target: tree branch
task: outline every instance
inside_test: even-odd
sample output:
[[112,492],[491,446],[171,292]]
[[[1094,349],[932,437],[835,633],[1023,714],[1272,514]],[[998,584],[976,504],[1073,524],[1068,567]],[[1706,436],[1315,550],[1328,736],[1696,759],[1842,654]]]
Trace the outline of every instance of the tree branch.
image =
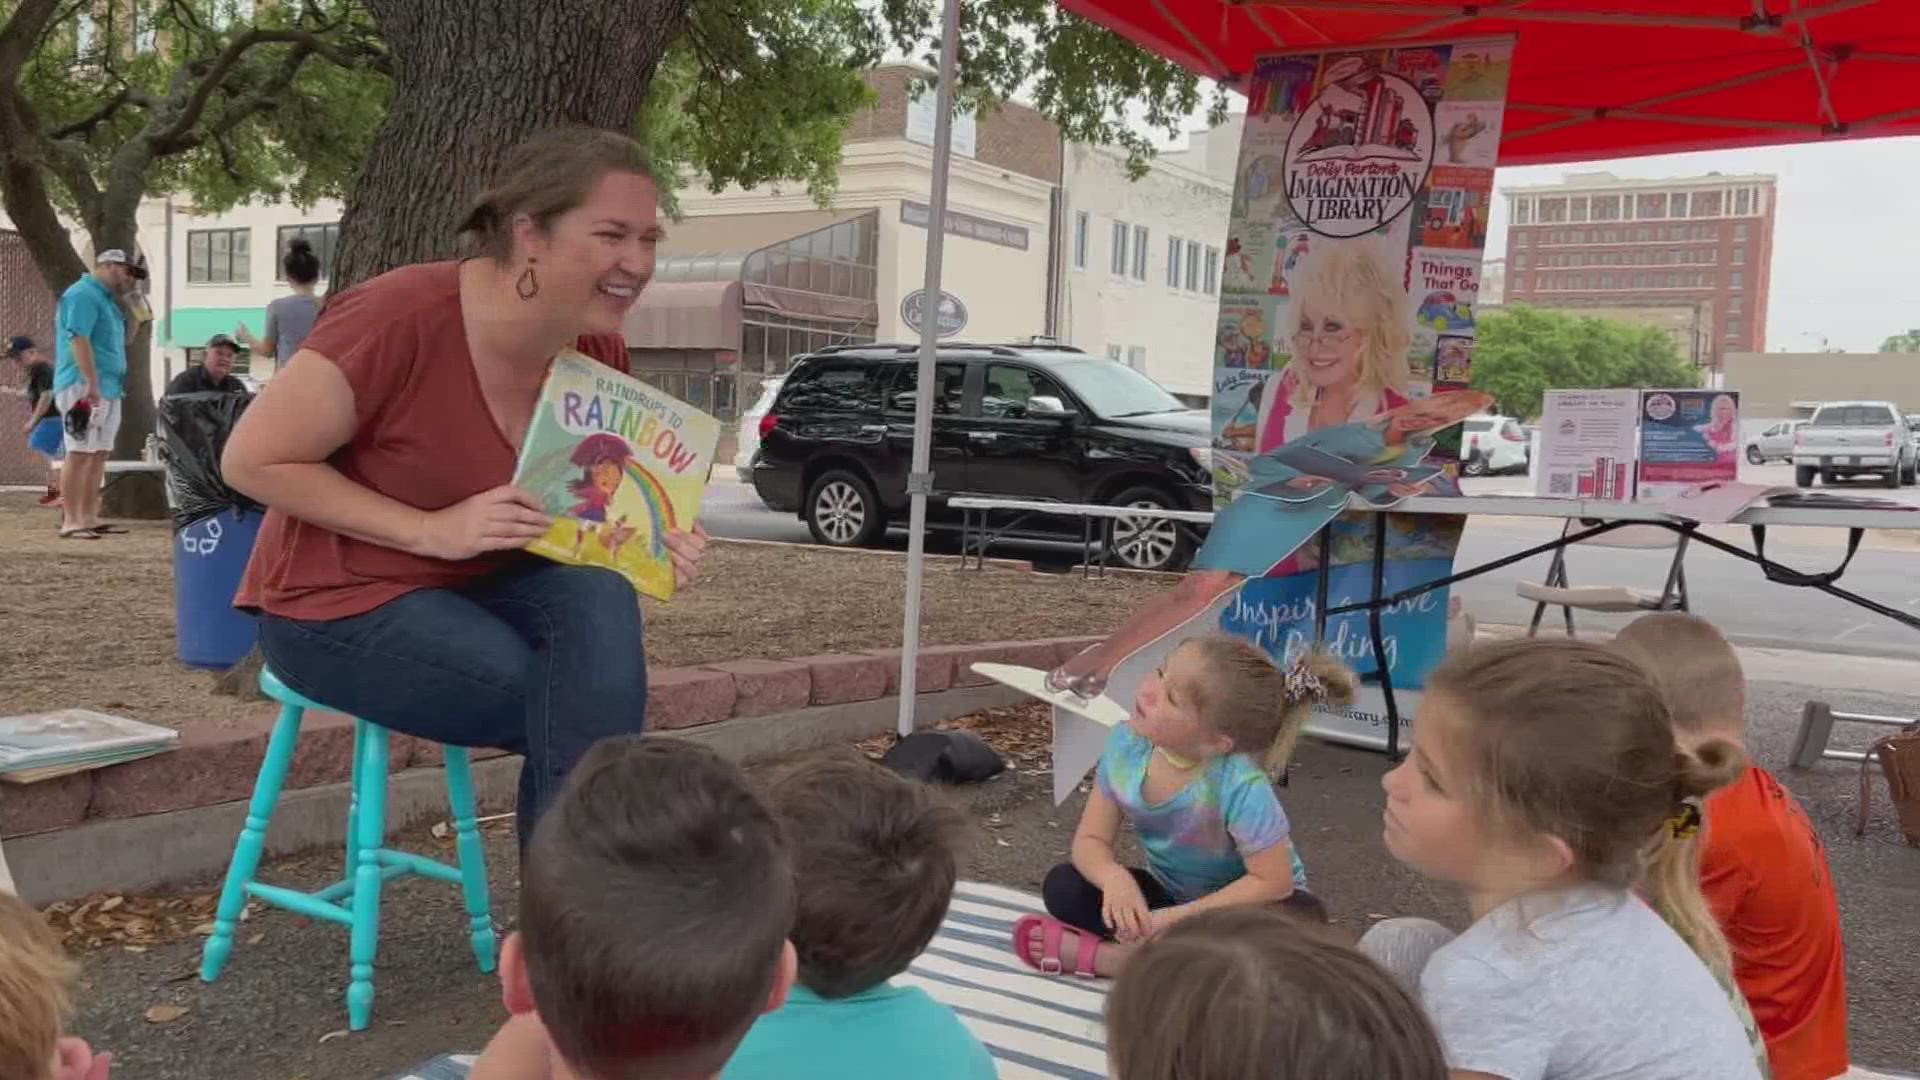
[[[301,30],[264,30],[256,28],[240,35],[230,42],[211,63],[178,111],[164,127],[144,133],[155,158],[197,146],[203,139],[187,141],[194,126],[199,123],[213,94],[222,87],[248,51],[264,44],[291,44],[297,46],[288,60],[296,57],[303,63],[308,54],[319,54],[344,67],[356,66],[356,60],[317,34]],[[292,63],[292,69],[296,74],[300,63]],[[182,71],[197,65],[182,65]]]
[[0,85],[11,87],[17,84],[20,75],[59,5],[60,0],[19,0],[18,6],[0,29]]
[[91,115],[53,131],[49,137],[55,141],[77,137],[83,140],[90,138],[97,127],[114,116],[123,105],[134,103],[135,96],[130,86],[123,86],[118,92]]

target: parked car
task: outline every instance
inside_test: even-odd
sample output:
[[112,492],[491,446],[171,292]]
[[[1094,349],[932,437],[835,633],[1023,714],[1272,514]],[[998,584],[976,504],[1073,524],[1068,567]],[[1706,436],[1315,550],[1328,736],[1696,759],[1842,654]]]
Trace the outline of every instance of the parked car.
[[1920,415],[1908,415],[1904,417],[1911,434],[1916,450],[1916,454],[1920,456]]
[[[1212,509],[1209,413],[1189,408],[1142,373],[1106,358],[1051,344],[976,345],[947,343],[940,346],[935,376],[930,517],[945,525],[958,518],[944,503],[952,495],[969,494],[1080,504],[1190,510]],[[871,545],[892,525],[904,525],[918,372],[916,343],[832,347],[803,357],[788,374],[770,410],[758,423],[759,450],[751,465],[751,483],[768,506],[797,513],[819,543],[840,546]],[[1111,556],[1117,564],[1140,569],[1178,569],[1186,564],[1201,534],[1196,529],[1163,519],[1121,518],[1114,525]],[[1064,514],[1044,520],[1041,535],[1079,541],[1082,519]]]
[[1757,465],[1775,461],[1789,461],[1793,458],[1795,433],[1807,422],[1802,420],[1792,420],[1774,424],[1749,441],[1745,449],[1745,457],[1748,462]]
[[1816,476],[1829,485],[1840,479],[1867,473],[1880,475],[1888,488],[1920,482],[1920,456],[1906,420],[1893,403],[1884,401],[1824,402],[1796,433],[1793,459],[1798,487],[1811,487]]
[[752,405],[741,417],[738,427],[737,445],[734,463],[737,478],[742,483],[750,483],[752,462],[759,445],[759,423],[769,410],[783,382],[783,376],[772,376],[763,380],[758,396]]
[[1493,415],[1471,416],[1463,423],[1460,456],[1464,474],[1474,476],[1513,472],[1524,474],[1530,471],[1531,457],[1531,440],[1525,428],[1515,418]]

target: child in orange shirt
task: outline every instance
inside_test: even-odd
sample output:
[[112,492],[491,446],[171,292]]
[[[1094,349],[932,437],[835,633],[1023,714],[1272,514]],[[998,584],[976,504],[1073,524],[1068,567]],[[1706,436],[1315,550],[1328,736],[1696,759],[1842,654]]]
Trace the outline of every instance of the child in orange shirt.
[[[1700,861],[1702,890],[1732,948],[1734,977],[1764,1037],[1775,1080],[1829,1080],[1849,1070],[1847,993],[1841,920],[1827,859],[1813,824],[1795,799],[1766,769],[1750,764],[1742,778],[1706,799]],[[1663,686],[1683,748],[1718,737],[1744,743],[1745,678],[1734,649],[1712,625],[1694,616],[1662,613],[1637,619],[1616,638],[1614,647],[1648,669]]]

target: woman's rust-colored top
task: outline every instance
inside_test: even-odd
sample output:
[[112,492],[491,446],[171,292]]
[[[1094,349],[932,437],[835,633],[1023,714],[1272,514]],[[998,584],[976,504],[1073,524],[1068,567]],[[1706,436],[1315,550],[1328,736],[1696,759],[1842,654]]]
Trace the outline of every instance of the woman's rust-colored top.
[[[400,268],[330,298],[303,348],[329,359],[345,376],[354,394],[357,426],[354,435],[328,461],[347,478],[409,506],[432,512],[511,480],[516,454],[489,411],[473,368],[461,314],[458,263],[449,261]],[[236,606],[298,620],[321,621],[363,614],[409,592],[424,588],[455,586],[499,568],[513,555],[491,555],[460,561],[438,560],[355,539],[269,509],[235,601]],[[579,350],[624,372],[628,370],[625,343],[617,334],[581,337]]]

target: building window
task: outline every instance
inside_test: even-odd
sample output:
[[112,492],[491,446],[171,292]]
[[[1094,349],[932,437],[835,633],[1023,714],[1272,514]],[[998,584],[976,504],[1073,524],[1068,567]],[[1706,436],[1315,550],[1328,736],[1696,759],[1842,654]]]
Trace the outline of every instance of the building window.
[[1166,283],[1168,287],[1178,289],[1180,285],[1180,268],[1182,260],[1183,241],[1177,237],[1170,237],[1168,243],[1168,253],[1166,275]]
[[[241,347],[236,353],[232,368],[232,374],[236,376],[245,376],[250,374],[250,351]],[[202,347],[190,347],[185,350],[187,369],[204,365],[206,349]]]
[[250,230],[245,229],[190,230],[187,235],[188,255],[188,271],[187,280],[189,284],[225,284],[246,283],[250,281]]
[[1601,274],[1599,280],[1599,287],[1602,289],[1609,289],[1613,288],[1613,276],[1610,274]]
[[1737,223],[1734,228],[1734,239],[1742,241],[1748,239],[1748,225],[1745,223]]
[[1531,199],[1515,199],[1515,224],[1530,224],[1533,219]]
[[1726,331],[1729,336],[1736,335],[1740,329],[1740,320],[1738,316],[1729,316],[1726,323]]
[[1731,288],[1738,289],[1744,287],[1744,273],[1740,271],[1734,271],[1730,273],[1730,279],[1729,283]]
[[1122,361],[1123,353],[1122,345],[1107,345],[1106,352],[1108,358],[1113,361],[1118,362]]
[[1695,192],[1691,199],[1692,218],[1706,218],[1719,217],[1722,211],[1723,199],[1722,191],[1709,191]]
[[1218,277],[1220,262],[1220,252],[1218,248],[1209,247],[1205,248],[1205,271],[1204,290],[1207,295],[1216,295],[1218,290]]
[[1736,295],[1731,297],[1728,304],[1728,311],[1736,313],[1742,311],[1742,297]]
[[1586,222],[1589,218],[1589,199],[1585,197],[1571,199],[1570,214],[1570,220],[1574,222]]
[[1127,350],[1127,365],[1140,372],[1146,371],[1146,349],[1142,346],[1130,346]]
[[1754,202],[1752,188],[1739,188],[1734,193],[1734,207],[1733,212],[1735,216],[1745,216],[1754,212]]
[[1517,293],[1526,291],[1528,280],[1525,275],[1515,275],[1512,281],[1512,291]]
[[1113,225],[1110,270],[1113,275],[1122,277],[1126,276],[1128,265],[1128,243],[1131,232],[1129,225],[1125,222],[1116,220]]
[[320,276],[323,281],[330,278],[331,266],[338,247],[339,223],[313,225],[283,226],[278,229],[275,261],[275,280],[282,283],[287,280],[283,263],[291,241],[297,237],[304,237],[310,244],[320,263]]
[[1185,286],[1190,291],[1200,291],[1200,253],[1197,245],[1189,243],[1186,252],[1186,267]]
[[1745,246],[1737,245],[1732,248],[1731,262],[1736,265],[1744,264],[1745,260]]
[[1090,214],[1085,211],[1078,211],[1075,216],[1075,226],[1073,246],[1073,264],[1076,269],[1086,270],[1088,263],[1090,236]]
[[1671,218],[1683,218],[1688,216],[1689,194],[1684,192],[1671,194],[1669,212]]
[[75,60],[86,61],[95,50],[98,44],[98,26],[93,14],[78,14],[75,20]]
[[1135,280],[1143,282],[1147,279],[1148,263],[1149,229],[1144,226],[1135,226],[1134,233],[1132,276]]
[[1526,269],[1528,266],[1528,255],[1523,252],[1515,255],[1513,261],[1513,265],[1515,269]]

